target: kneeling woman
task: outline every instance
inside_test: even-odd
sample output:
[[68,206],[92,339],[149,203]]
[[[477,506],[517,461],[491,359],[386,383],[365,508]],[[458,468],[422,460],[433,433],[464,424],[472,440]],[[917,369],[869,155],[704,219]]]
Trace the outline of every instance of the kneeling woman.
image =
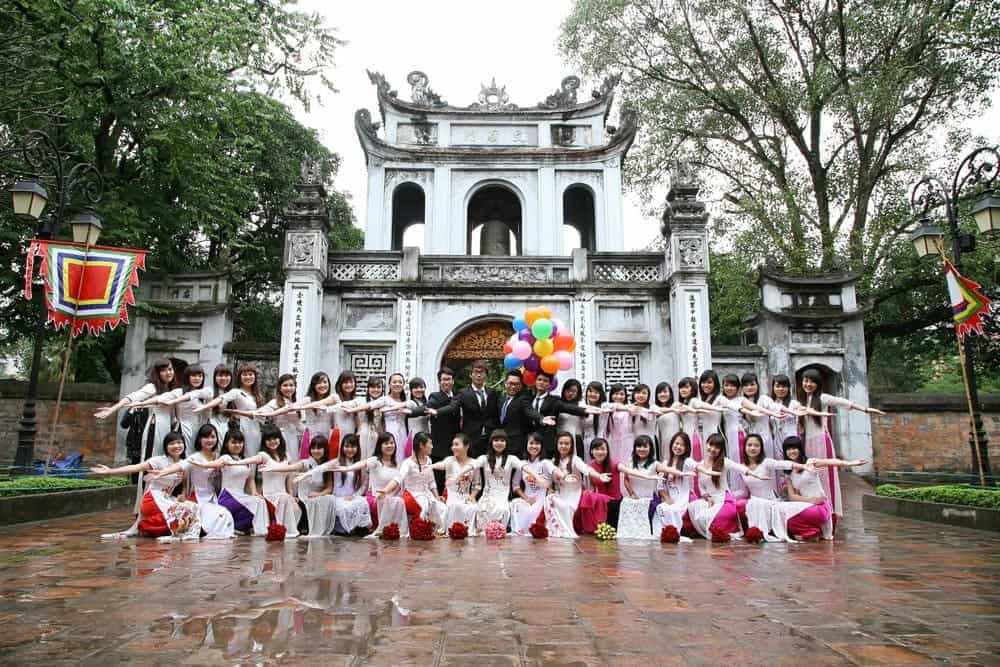
[[372,523],[377,529],[375,534],[381,534],[381,530],[391,524],[396,524],[402,537],[408,535],[408,523],[404,504],[400,494],[399,471],[395,456],[397,447],[392,433],[384,432],[378,435],[375,447],[376,455],[345,467],[340,465],[339,459],[323,465],[312,472],[313,476],[324,470],[332,470],[336,473],[345,472],[359,472],[367,469],[369,484],[369,493],[366,500],[372,513]]
[[219,440],[215,426],[211,424],[202,424],[194,437],[193,447],[195,451],[190,457],[149,475],[153,480],[180,472],[187,474],[187,488],[183,495],[198,504],[201,528],[207,539],[228,539],[235,536],[234,518],[225,508],[219,505],[213,482],[217,472],[199,466],[198,463],[211,463],[219,458]]
[[773,506],[772,530],[778,537],[788,541],[813,539],[819,536],[826,540],[832,540],[834,536],[834,526],[831,503],[825,492],[818,469],[823,468],[837,469],[862,465],[867,461],[863,459],[848,461],[833,458],[811,458],[804,462],[804,448],[802,440],[797,436],[789,436],[782,445],[786,460],[803,465],[791,473],[787,488],[789,501],[777,503]]
[[244,463],[260,465],[264,499],[273,507],[275,522],[285,527],[287,539],[298,537],[298,524],[301,518],[301,511],[295,498],[288,472],[280,472],[268,467],[274,464],[289,463],[290,459],[286,450],[287,446],[281,431],[273,425],[264,426],[261,436],[262,448],[258,454],[245,460]]
[[232,515],[236,531],[257,536],[266,536],[269,523],[268,511],[265,499],[258,494],[254,476],[255,468],[242,458],[245,450],[245,440],[241,431],[233,429],[227,432],[223,445],[224,455],[209,462],[192,461],[193,464],[203,468],[222,469],[221,482],[222,489],[219,495],[219,504],[226,508]]
[[413,437],[413,454],[400,465],[399,475],[404,491],[404,503],[412,521],[414,514],[432,522],[439,533],[443,533],[447,528],[445,523],[446,505],[438,496],[433,470],[446,470],[445,460],[431,465],[430,453],[432,448],[431,435],[421,431]]
[[[355,434],[347,434],[342,440],[335,470],[341,470],[334,473],[334,490],[337,531],[346,534],[353,534],[357,531],[362,534],[367,534],[372,524],[372,518],[365,492],[366,483],[359,436]],[[359,470],[352,467],[361,463]]]
[[315,435],[309,439],[309,457],[295,463],[269,464],[260,470],[263,472],[297,472],[304,473],[293,478],[292,482],[296,489],[300,506],[305,507],[308,529],[308,538],[320,537],[332,533],[335,525],[335,499],[333,495],[333,479],[331,474],[323,472],[331,465],[328,461],[328,438],[322,435]]
[[650,539],[655,537],[659,540],[659,533],[653,534],[651,527],[651,516],[655,495],[661,479],[656,472],[661,472],[682,477],[695,474],[661,464],[655,458],[652,439],[647,435],[639,435],[634,441],[631,465],[620,465],[619,468],[625,476],[626,497],[622,498],[617,532],[618,538]]
[[745,466],[725,457],[725,437],[715,432],[706,439],[706,458],[698,470],[698,483],[702,497],[689,503],[688,512],[692,525],[699,534],[706,538],[711,538],[713,532],[720,532],[738,536],[742,534],[738,517],[738,511],[729,489],[727,478],[729,472],[736,471],[766,481],[769,477],[750,470]]
[[672,526],[678,531],[680,542],[691,542],[691,538],[683,533],[693,534],[688,513],[689,503],[696,498],[692,490],[692,480],[700,466],[691,456],[691,440],[687,433],[678,430],[669,440],[669,455],[665,458],[666,464],[657,466],[656,470],[667,474],[662,488],[659,492],[660,502],[656,507],[651,522],[653,536],[660,536],[665,526]]
[[[741,515],[745,515],[747,526],[759,529],[766,541],[777,541],[784,536],[774,530],[773,521],[774,506],[780,502],[774,490],[774,484],[769,481],[763,481],[752,475],[746,474],[742,476],[750,495],[749,498],[742,498],[735,500]],[[791,460],[777,461],[764,455],[764,438],[755,432],[746,436],[743,447],[743,457],[749,470],[766,475],[776,475],[778,471],[801,470],[807,466]],[[781,538],[771,536],[772,531]]]
[[574,516],[581,504],[581,500],[588,492],[583,491],[581,477],[586,476],[591,479],[606,484],[610,482],[611,475],[599,473],[574,454],[575,445],[573,436],[565,431],[557,434],[557,448],[552,475],[558,486],[558,491],[546,497],[544,509],[549,537],[577,538],[573,523]]
[[[121,538],[135,536],[154,537],[169,541],[174,539],[195,540],[200,538],[201,529],[198,509],[195,503],[187,501],[178,501],[170,494],[183,480],[183,471],[186,467],[186,463],[179,466],[175,472],[155,479],[147,479],[146,489],[141,499],[139,517],[132,527],[123,532],[111,534],[105,537]],[[156,472],[182,462],[185,450],[183,436],[178,432],[169,432],[163,440],[164,455],[155,456],[137,464],[113,468],[102,465],[93,466],[90,471],[96,475],[124,475],[142,472]]]
[[[514,492],[518,497],[510,502],[511,530],[518,535],[530,535],[530,529],[542,512],[547,491],[551,486],[551,476],[554,466],[550,460],[542,457],[543,441],[541,434],[534,432],[527,435],[526,454],[527,458],[519,474],[524,483],[524,489],[521,489],[520,480],[514,480]],[[526,475],[525,471],[530,471],[534,475]]]

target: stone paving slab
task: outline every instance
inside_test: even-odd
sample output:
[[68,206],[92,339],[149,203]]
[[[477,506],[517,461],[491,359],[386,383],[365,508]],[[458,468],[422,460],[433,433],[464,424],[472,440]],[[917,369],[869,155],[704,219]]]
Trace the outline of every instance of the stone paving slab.
[[400,542],[339,538],[268,543],[258,538],[162,545],[150,540],[99,542],[98,536],[130,524],[130,515],[112,511],[0,530],[0,663],[16,665],[195,665],[252,664],[496,666],[681,665],[1000,665],[1000,535],[861,512],[855,502],[834,543],[787,544],[663,545],[654,541],[538,541],[530,539]]

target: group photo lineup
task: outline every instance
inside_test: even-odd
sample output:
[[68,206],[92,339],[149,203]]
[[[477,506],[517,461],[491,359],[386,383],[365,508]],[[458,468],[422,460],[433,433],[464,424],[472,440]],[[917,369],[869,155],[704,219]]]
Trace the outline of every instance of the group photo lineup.
[[384,3],[378,7],[311,0],[25,0],[0,4],[0,522],[0,666],[108,664],[585,667],[644,665],[992,665],[1000,653],[1000,486],[1000,78],[1000,0],[851,1],[603,0]]

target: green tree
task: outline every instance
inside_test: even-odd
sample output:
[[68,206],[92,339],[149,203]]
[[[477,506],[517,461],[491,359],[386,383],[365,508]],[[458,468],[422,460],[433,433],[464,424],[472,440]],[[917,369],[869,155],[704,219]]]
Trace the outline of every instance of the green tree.
[[[861,294],[873,307],[867,321],[870,343],[902,336],[925,337],[927,329],[948,322],[947,300],[940,268],[918,264],[905,236],[913,221],[908,209],[909,188],[931,165],[935,152],[954,154],[973,143],[968,134],[957,131],[965,119],[986,109],[1000,73],[1000,3],[969,0],[936,0],[848,2],[840,0],[717,2],[710,0],[578,0],[563,26],[561,48],[592,77],[622,73],[623,103],[640,112],[641,132],[626,171],[630,184],[643,193],[655,192],[674,160],[685,160],[700,170],[725,203],[726,209],[715,213],[723,229],[714,238],[718,251],[730,253],[737,273],[714,277],[713,299],[725,299],[752,269],[769,259],[793,272],[847,268],[862,273]],[[967,275],[989,286],[996,244],[984,241],[965,266]],[[724,337],[735,334],[728,304],[718,321]]]
[[[104,223],[103,243],[149,249],[148,270],[170,272],[211,269],[232,271],[236,304],[251,307],[265,303],[280,280],[282,233],[280,213],[293,197],[302,158],[307,154],[321,165],[322,180],[332,194],[336,220],[349,226],[352,220],[349,202],[331,186],[340,158],[322,145],[314,131],[302,126],[274,94],[306,106],[333,89],[329,74],[336,48],[342,43],[318,16],[296,10],[290,0],[173,0],[165,4],[140,0],[20,0],[0,5],[0,65],[5,71],[0,93],[0,148],[17,141],[31,128],[45,129],[70,159],[93,162],[106,180],[101,212]],[[0,326],[7,341],[30,332],[34,316],[32,305],[19,297],[24,253],[31,230],[4,211],[0,216]],[[0,166],[0,175],[8,178],[19,165],[11,158]],[[106,337],[108,357],[115,355],[114,337]]]

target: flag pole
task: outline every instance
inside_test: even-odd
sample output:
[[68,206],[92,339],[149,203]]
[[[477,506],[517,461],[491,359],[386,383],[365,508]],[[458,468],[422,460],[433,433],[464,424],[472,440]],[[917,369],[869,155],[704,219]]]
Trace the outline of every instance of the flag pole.
[[[958,327],[956,323],[956,335],[962,371],[964,391],[965,391],[976,460],[977,470],[981,486],[986,487],[985,473],[982,460],[981,447],[975,420],[975,406],[973,402],[968,372],[964,337],[958,334]],[[936,241],[939,253],[945,262],[949,261],[942,241],[939,237]]]
[[73,334],[78,312],[80,296],[86,275],[87,261],[91,245],[88,237],[84,250],[84,259],[74,299],[74,307],[73,318],[69,325],[67,340],[54,410],[53,421],[50,431],[46,452],[46,460],[43,474],[47,475],[50,466],[55,437],[59,421],[61,402],[72,349],[74,334]]

